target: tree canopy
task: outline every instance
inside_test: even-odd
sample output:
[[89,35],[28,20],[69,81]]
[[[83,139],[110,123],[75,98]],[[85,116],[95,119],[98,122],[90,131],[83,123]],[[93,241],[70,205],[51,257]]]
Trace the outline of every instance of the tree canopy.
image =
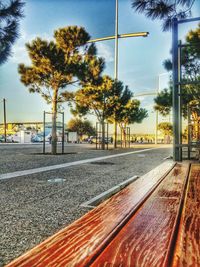
[[75,93],[75,109],[72,109],[72,112],[83,115],[86,114],[91,114],[96,116],[98,121],[102,123],[103,122],[110,116],[110,113],[112,109],[114,92],[113,91],[113,81],[109,76],[103,75],[101,83],[97,84],[98,85],[93,85],[90,83],[88,83]]
[[144,118],[148,117],[148,114],[146,109],[140,107],[140,101],[136,99],[130,99],[127,104],[122,107],[120,113],[117,113],[117,117],[116,117],[118,122],[121,127],[131,124],[137,123],[141,123],[142,122]]
[[[104,125],[105,121],[112,122],[112,123],[116,121],[121,127],[126,126],[133,123],[140,123],[147,115],[147,111],[140,107],[140,103],[137,99],[133,99],[133,95],[129,88],[120,81],[115,81],[108,76],[102,76],[102,82],[96,86],[87,85],[76,92],[74,99],[75,103],[75,108],[71,110],[75,114],[79,114],[86,115],[87,113],[95,115],[100,123]],[[102,135],[104,135],[104,127],[103,125]]]
[[173,134],[173,128],[171,123],[169,122],[161,122],[163,123],[159,123],[158,126],[158,130],[159,130],[165,135],[172,136]]
[[81,89],[76,92],[75,97],[75,101],[76,105],[73,111],[78,114],[85,114],[89,113],[95,115],[100,123],[106,119],[113,122],[115,120],[119,123],[123,122],[126,124],[128,124],[136,122],[140,123],[147,115],[147,110],[140,108],[140,101],[133,99],[133,94],[128,87],[124,85],[121,81],[115,81],[108,76],[104,75],[102,79],[102,83],[96,86],[87,85]]
[[[188,105],[192,105],[194,103],[196,107],[198,102],[200,102],[200,43],[200,23],[195,30],[191,30],[186,36],[185,45],[182,49],[181,54],[181,63],[182,81],[183,85],[181,86],[182,98],[182,112],[184,117],[188,116],[187,115],[188,109]],[[169,88],[162,90],[154,100],[156,104],[155,109],[159,111],[163,116],[168,115],[171,109],[172,105],[172,81],[170,81]],[[172,63],[169,59],[164,61],[164,65],[167,70],[170,71],[172,70]]]
[[11,54],[11,49],[13,44],[17,38],[18,37],[19,25],[20,18],[24,17],[23,16],[23,11],[24,1],[18,0],[6,1],[0,0],[0,65],[6,62],[6,61]]
[[92,124],[89,120],[85,120],[78,118],[72,118],[68,123],[67,128],[68,130],[73,132],[77,132],[81,139],[82,139],[82,136],[85,135],[91,136],[96,134],[95,128],[94,128]]
[[45,99],[48,104],[52,104],[52,153],[56,154],[56,117],[58,106],[67,100],[72,94],[67,90],[70,85],[77,84],[98,84],[100,75],[104,68],[104,59],[96,57],[96,49],[94,44],[87,45],[87,41],[91,38],[83,27],[73,26],[67,26],[69,27],[59,29],[54,32],[54,41],[48,41],[37,38],[30,43],[26,44],[27,50],[32,63],[31,66],[25,66],[24,64],[20,64],[18,70],[21,77],[21,82],[28,87],[30,93],[38,93]]
[[175,17],[179,19],[182,19],[187,17],[191,15],[191,9],[195,1],[196,0],[171,0],[173,1],[165,0],[132,0],[132,6],[136,11],[140,13],[144,13],[146,17],[150,18],[153,20],[158,19],[163,21],[162,27],[165,32],[171,28],[172,20]]

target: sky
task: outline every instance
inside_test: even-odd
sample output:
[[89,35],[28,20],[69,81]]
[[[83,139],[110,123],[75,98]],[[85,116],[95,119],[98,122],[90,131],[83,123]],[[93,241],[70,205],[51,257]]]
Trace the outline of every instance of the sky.
[[[71,25],[83,26],[90,35],[92,39],[95,38],[114,35],[115,31],[115,0],[26,0],[24,15],[20,25],[20,35],[12,50],[12,57],[10,57],[6,64],[0,66],[0,100],[5,97],[7,101],[7,122],[14,122],[42,121],[44,110],[50,111],[51,107],[37,94],[30,94],[27,89],[20,81],[20,77],[17,71],[18,63],[25,63],[29,66],[30,62],[25,47],[25,43],[29,42],[38,36],[45,39],[49,40],[53,39],[54,30]],[[150,32],[147,38],[142,37],[122,39],[119,40],[119,79],[123,81],[126,86],[127,84],[135,96],[147,93],[157,92],[158,86],[161,89],[167,87],[169,76],[162,64],[165,59],[170,58],[171,40],[171,32],[162,32],[160,21],[152,21],[141,14],[136,13],[131,7],[131,0],[119,0],[119,34],[144,31]],[[155,113],[153,109],[154,102],[153,101],[154,96],[139,96],[138,98],[141,102],[141,106],[147,109],[149,113],[149,117],[144,120],[142,124],[136,124],[130,128],[133,133],[153,133],[155,128]],[[114,41],[111,40],[97,43],[98,55],[104,57],[106,62],[106,67],[104,73],[114,77]],[[183,41],[187,32],[191,29],[196,27],[197,23],[186,23],[179,26],[179,36]],[[200,0],[197,0],[192,10],[193,17],[200,17]],[[66,123],[72,116],[66,104],[64,104],[64,108]],[[0,122],[3,122],[3,108],[0,102]],[[164,118],[160,117],[159,122],[167,120]]]

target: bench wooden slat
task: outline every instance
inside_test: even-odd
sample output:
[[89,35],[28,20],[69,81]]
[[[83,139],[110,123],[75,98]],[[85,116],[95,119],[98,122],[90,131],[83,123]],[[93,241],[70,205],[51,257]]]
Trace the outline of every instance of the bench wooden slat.
[[186,195],[183,211],[182,213],[180,226],[174,255],[174,260],[172,266],[175,267],[183,266],[200,267],[200,164],[192,164],[191,167]]
[[72,224],[60,231],[43,242],[6,266],[9,267],[31,267],[35,266],[39,267],[48,266],[84,266],[91,262],[94,257],[108,244],[119,230],[136,211],[151,192],[155,188],[174,165],[172,162],[165,162],[142,177],[100,205]]
[[167,266],[168,262],[173,238],[177,225],[179,213],[183,197],[184,189],[188,174],[189,164],[177,164],[173,170],[169,173],[163,181],[145,203],[122,229],[118,234],[94,262],[91,266],[96,267],[110,266],[137,267],[150,266],[152,267]]

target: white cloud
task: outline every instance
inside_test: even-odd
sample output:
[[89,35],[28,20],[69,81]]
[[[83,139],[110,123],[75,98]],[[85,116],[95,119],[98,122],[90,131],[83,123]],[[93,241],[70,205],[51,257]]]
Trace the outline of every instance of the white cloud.
[[[31,63],[25,46],[26,43],[30,42],[38,36],[44,39],[49,41],[53,39],[53,34],[51,37],[49,34],[45,33],[41,34],[42,33],[36,34],[28,34],[24,31],[22,31],[20,37],[17,41],[13,46],[12,51],[12,56],[10,59],[11,62],[18,64],[20,63],[29,64]],[[97,43],[96,46],[97,46],[97,50],[98,56],[102,57],[104,58],[106,62],[113,62],[114,60],[113,52],[110,46],[107,45],[102,43]]]
[[144,101],[146,98],[146,96],[137,96],[137,95],[133,98],[139,99],[137,100]]
[[107,45],[102,43],[98,43],[96,44],[98,56],[102,57],[104,58],[106,62],[113,62],[114,60],[113,52],[110,46]]
[[10,59],[11,62],[19,64],[20,63],[29,64],[31,63],[29,57],[28,58],[28,53],[26,49],[25,44],[32,41],[34,39],[39,36],[44,39],[49,41],[53,38],[46,33],[42,34],[28,34],[24,31],[22,31],[20,37],[17,41],[13,46],[12,51],[12,55]]

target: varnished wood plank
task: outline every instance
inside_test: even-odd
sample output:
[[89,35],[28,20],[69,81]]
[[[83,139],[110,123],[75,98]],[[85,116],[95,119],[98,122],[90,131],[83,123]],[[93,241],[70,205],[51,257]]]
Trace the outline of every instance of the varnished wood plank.
[[175,251],[174,255],[174,259],[172,265],[174,267],[200,267],[200,164],[192,164],[190,172],[188,184],[185,201],[181,219],[181,221]]
[[118,234],[99,256],[92,265],[94,267],[112,266],[129,267],[150,267],[168,266],[169,253],[170,251],[178,220],[179,210],[183,196],[183,195],[189,164],[177,164],[174,168],[144,204],[130,220],[121,230]]
[[136,181],[108,200],[106,201],[96,208],[88,213],[80,219],[46,240],[14,261],[7,265],[7,267],[24,267],[35,266],[39,267],[48,266],[86,266],[100,250],[112,239],[116,232],[129,218],[133,214],[155,186],[157,185],[174,164],[170,162],[165,162]]

